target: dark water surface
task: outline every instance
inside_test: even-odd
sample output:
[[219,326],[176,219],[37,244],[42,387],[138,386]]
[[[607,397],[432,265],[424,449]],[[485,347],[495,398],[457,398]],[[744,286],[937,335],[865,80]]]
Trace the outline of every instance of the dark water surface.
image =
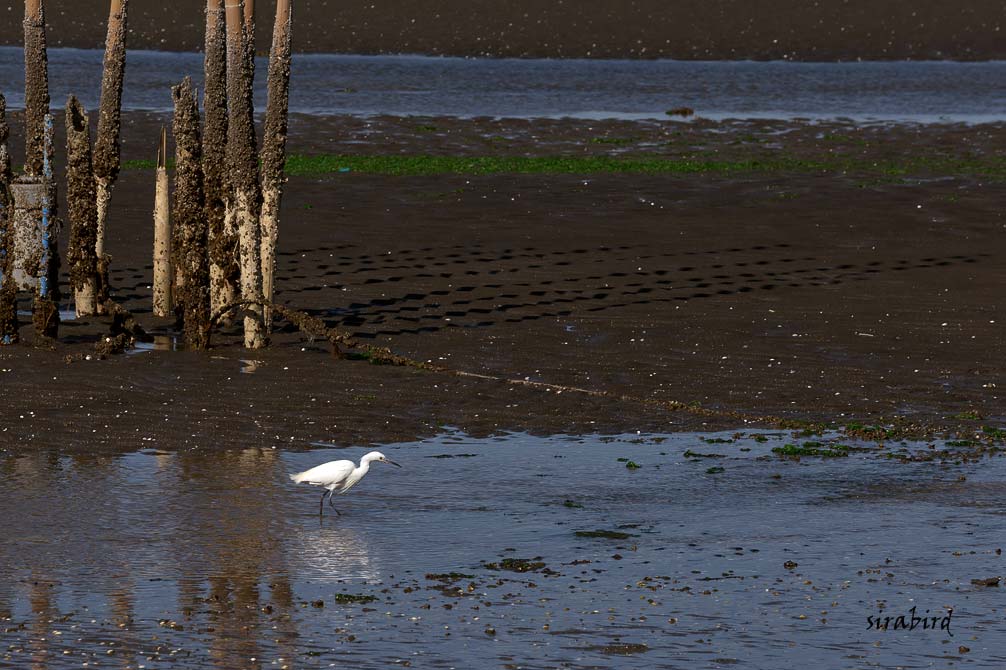
[[[914,122],[988,122],[1006,120],[1006,61],[977,63],[921,62],[800,63],[791,62],[632,60],[474,59],[411,56],[295,55],[290,108],[292,112],[321,115],[348,114],[440,115],[466,117],[556,117],[644,119],[667,118],[665,111],[687,105],[703,118],[836,119]],[[189,74],[201,89],[202,56],[194,53],[130,51],[123,103],[126,110],[170,111],[170,87]],[[102,54],[100,50],[50,49],[51,92],[54,106],[62,108],[69,93],[75,93],[90,108],[95,108],[100,88]],[[23,106],[23,60],[20,48],[0,46],[0,86],[13,108]],[[257,108],[264,111],[266,59],[260,57],[257,69]]]
[[[344,515],[318,521],[316,489],[292,484],[286,474],[335,458],[357,458],[368,449],[275,450],[146,452],[109,456],[64,456],[54,447],[26,455],[0,454],[0,640],[0,667],[317,668],[352,663],[354,667],[644,668],[795,667],[1003,667],[1006,657],[1001,588],[972,585],[972,579],[1001,575],[1006,469],[998,458],[971,465],[897,462],[881,457],[897,445],[833,459],[782,460],[769,450],[793,439],[789,434],[699,435],[540,438],[517,434],[484,441],[453,432],[428,441],[380,447],[404,469],[377,465],[358,487],[337,501]],[[867,631],[867,616],[905,614],[912,607],[943,616],[953,607],[950,630]],[[490,566],[507,558],[531,558],[546,564],[526,573]],[[580,537],[574,533],[601,529],[629,533],[622,539]],[[371,603],[339,603],[336,594],[374,596]],[[426,574],[451,572],[466,576],[437,579]]]

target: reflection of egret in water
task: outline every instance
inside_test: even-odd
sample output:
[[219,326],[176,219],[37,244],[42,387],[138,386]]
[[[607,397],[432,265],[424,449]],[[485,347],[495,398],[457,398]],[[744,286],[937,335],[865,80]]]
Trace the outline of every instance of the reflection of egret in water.
[[298,545],[291,548],[299,563],[296,567],[297,573],[316,581],[325,582],[354,579],[379,580],[381,573],[379,567],[372,563],[366,542],[354,531],[345,527],[309,524],[291,531],[292,538]]

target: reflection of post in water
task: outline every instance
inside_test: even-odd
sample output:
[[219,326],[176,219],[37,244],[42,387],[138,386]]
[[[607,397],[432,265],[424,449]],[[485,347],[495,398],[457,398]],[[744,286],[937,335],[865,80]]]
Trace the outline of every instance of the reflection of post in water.
[[280,634],[276,638],[276,643],[278,656],[285,659],[295,658],[298,652],[297,642],[298,636],[296,625],[293,615],[293,593],[288,572],[275,577],[270,584],[270,603],[266,610],[273,620],[273,625]]
[[[5,552],[0,550],[0,575],[4,576],[0,578],[0,619],[10,620],[13,615],[13,603],[16,599],[14,579],[13,580],[14,570],[10,564],[15,558],[9,550]],[[19,459],[11,458],[0,459],[0,476],[6,479],[10,479],[13,473],[17,472]]]
[[51,633],[51,623],[53,618],[52,593],[54,585],[36,572],[33,572],[30,587],[29,601],[33,617],[29,644],[33,670],[48,670],[50,666],[48,658],[51,654],[48,643],[48,638]]
[[[12,589],[11,579],[0,580],[0,620],[11,621],[13,614],[13,609],[12,604],[14,597]],[[0,566],[0,573],[10,575],[10,570]]]
[[240,659],[249,664],[243,667],[259,668],[259,662],[250,660],[262,656],[259,650],[260,614],[258,575],[236,575],[232,577],[218,575],[211,578],[210,609],[214,632],[208,653],[215,664],[223,668],[231,668],[235,659]]
[[111,592],[109,597],[113,619],[119,630],[116,638],[117,646],[118,663],[124,668],[132,668],[136,667],[135,653],[139,645],[138,641],[132,629],[134,616],[135,593],[135,586],[132,581],[127,579],[126,582]]
[[[271,621],[284,621],[277,629],[292,640],[296,637],[295,622],[291,615],[292,597],[281,539],[290,532],[285,528],[285,517],[269,515],[277,507],[285,471],[276,451],[255,448],[240,451],[188,452],[177,457],[187,495],[197,497],[183,501],[186,507],[195,511],[194,527],[186,528],[186,548],[177,558],[185,586],[183,597],[188,601],[205,603],[192,609],[193,613],[208,612],[213,632],[208,648],[215,666],[231,668],[237,658],[248,667],[260,667],[251,658],[261,658],[260,638],[272,629]],[[209,591],[204,601],[196,594],[204,580],[209,582]],[[271,587],[268,597],[262,592],[267,582]],[[226,495],[226,501],[217,500],[220,495]]]

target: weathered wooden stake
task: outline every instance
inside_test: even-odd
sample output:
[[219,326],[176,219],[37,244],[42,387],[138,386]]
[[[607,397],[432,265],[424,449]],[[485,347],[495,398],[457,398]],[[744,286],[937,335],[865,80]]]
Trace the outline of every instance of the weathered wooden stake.
[[[261,216],[263,289],[264,302],[268,305],[273,301],[274,286],[275,252],[278,235],[279,214],[284,178],[288,124],[289,92],[292,29],[291,0],[277,0],[277,4],[267,83],[268,93],[262,156],[262,180],[263,202]],[[267,333],[271,328],[271,310],[267,306],[264,310],[264,322]]]
[[95,315],[97,307],[96,302],[98,263],[96,244],[98,223],[95,180],[92,161],[92,152],[87,112],[75,96],[70,96],[66,108],[67,158],[67,201],[70,235],[67,258],[70,268],[70,283],[73,291],[77,316]]
[[98,236],[96,243],[96,250],[99,256],[104,254],[108,203],[111,196],[111,190],[120,170],[120,148],[121,102],[125,63],[125,44],[127,24],[127,10],[128,0],[111,0],[106,39],[97,135],[94,150],[94,169],[97,187]]
[[[112,190],[120,169],[120,147],[121,103],[126,55],[127,14],[128,0],[111,0],[109,13],[104,60],[97,135],[94,150],[94,166],[96,181],[97,227],[96,250],[103,273],[101,280],[103,292],[107,293],[107,268],[110,260],[105,253],[105,244],[108,209]],[[99,313],[104,313],[103,303],[98,304]]]
[[171,216],[175,230],[175,266],[184,276],[184,280],[175,298],[181,309],[186,347],[204,350],[207,346],[208,326],[210,317],[209,268],[207,249],[208,235],[204,201],[199,113],[195,93],[190,81],[187,77],[182,84],[172,89],[174,104],[173,134],[175,139],[175,189]]
[[171,245],[171,229],[169,199],[169,183],[166,164],[167,148],[167,132],[162,126],[157,158],[154,215],[153,284],[153,315],[159,317],[167,317],[173,312]]
[[244,2],[226,4],[227,46],[228,59],[227,70],[229,119],[228,126],[227,162],[230,184],[227,207],[239,231],[241,283],[241,300],[252,302],[244,319],[244,343],[247,348],[261,348],[267,346],[268,340],[263,323],[261,305],[262,297],[261,236],[259,216],[261,207],[261,197],[258,173],[258,159],[255,149],[255,134],[252,99],[250,94],[247,49],[243,22]]
[[228,125],[226,66],[227,58],[225,13],[223,0],[207,0],[204,73],[205,77],[204,108],[203,154],[204,187],[209,236],[211,306],[214,312],[238,300],[240,275],[238,253],[238,236],[232,217],[227,217],[225,204],[228,181],[226,175],[226,148]]
[[46,37],[45,30],[44,9],[42,0],[25,0],[24,39],[25,79],[25,109],[26,145],[25,172],[28,176],[38,176],[42,175],[43,165],[45,115],[49,113],[50,99],[48,89]]
[[13,240],[13,203],[10,191],[10,184],[13,178],[10,155],[8,148],[9,128],[6,122],[6,102],[4,96],[0,93],[0,345],[14,344],[19,340],[16,301],[17,287],[13,275],[14,261]]
[[255,36],[256,26],[255,0],[243,0],[244,4],[243,11],[243,28],[244,42],[248,72],[248,76],[246,84],[249,97],[251,96],[253,89],[255,70],[256,42]]

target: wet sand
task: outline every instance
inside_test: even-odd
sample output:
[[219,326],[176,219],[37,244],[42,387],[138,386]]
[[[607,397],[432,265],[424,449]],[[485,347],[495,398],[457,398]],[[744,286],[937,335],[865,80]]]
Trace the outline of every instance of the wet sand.
[[[336,53],[415,53],[459,56],[720,59],[868,60],[925,59],[985,60],[1006,58],[1000,29],[1006,22],[1006,9],[996,0],[973,0],[963,7],[937,0],[887,0],[807,3],[800,0],[776,0],[770,3],[733,0],[683,0],[671,6],[657,0],[636,0],[626,3],[597,2],[558,3],[541,0],[468,1],[458,0],[415,0],[396,2],[308,0],[294,7],[295,50]],[[204,1],[181,0],[169,4],[137,3],[129,8],[129,48],[175,51],[198,50],[202,47]],[[107,3],[96,0],[77,0],[72,10],[53,5],[47,13],[49,46],[97,48],[104,44]],[[259,0],[258,50],[268,51],[274,3]],[[0,44],[21,44],[21,17],[0,23]]]
[[[538,434],[730,428],[765,416],[842,424],[854,421],[965,430],[1002,419],[1003,318],[996,304],[1006,273],[1001,205],[1006,189],[1002,181],[964,173],[944,174],[916,167],[907,175],[814,170],[670,175],[653,174],[384,176],[351,172],[291,179],[283,205],[276,299],[398,354],[494,379],[482,379],[333,359],[326,346],[279,322],[272,350],[251,352],[240,348],[236,330],[217,335],[209,354],[146,350],[104,361],[64,361],[90,353],[108,326],[102,321],[65,323],[55,352],[21,346],[0,350],[5,396],[5,447],[15,449],[58,444],[69,450],[297,445],[323,439],[339,444],[413,439],[452,425],[476,436],[514,429]],[[807,160],[852,157],[859,166],[931,156],[949,160],[994,156],[1003,142],[1003,126],[867,127],[772,122],[635,124],[618,122],[296,118],[291,123],[291,151],[300,153],[502,155],[627,155],[730,159],[789,156]],[[114,191],[109,238],[114,294],[164,346],[173,336],[172,322],[150,316],[153,172],[127,169]],[[123,140],[126,159],[146,157],[162,118],[129,114]],[[595,394],[504,383],[500,378],[575,387]]]

